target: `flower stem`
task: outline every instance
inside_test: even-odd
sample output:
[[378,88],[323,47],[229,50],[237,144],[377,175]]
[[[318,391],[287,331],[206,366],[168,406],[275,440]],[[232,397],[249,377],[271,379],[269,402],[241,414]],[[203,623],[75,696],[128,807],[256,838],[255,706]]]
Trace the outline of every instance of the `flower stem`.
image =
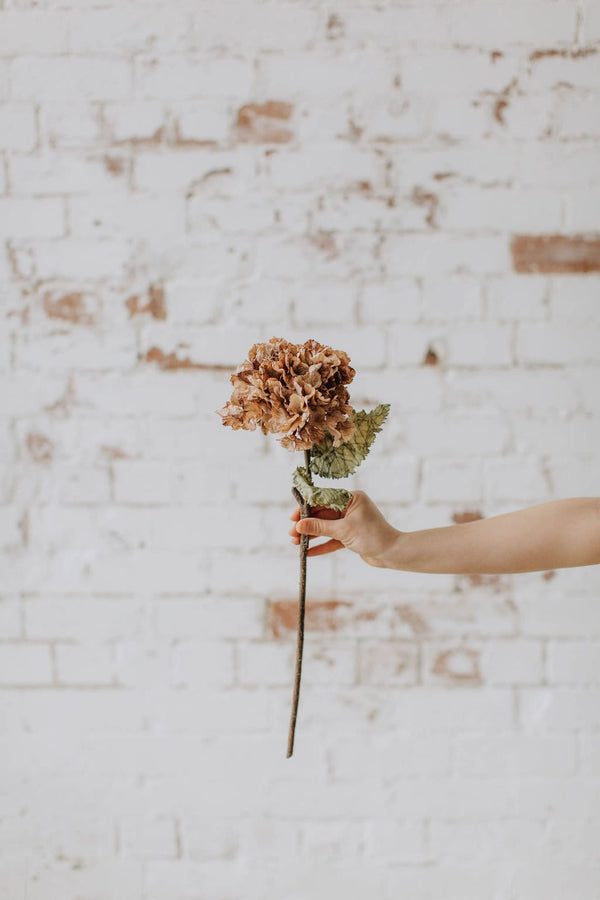
[[[296,664],[291,719],[289,729],[287,754],[286,758],[291,757],[293,753],[294,739],[298,705],[303,652],[306,585],[307,554],[309,542],[309,535],[302,534],[300,544],[300,570],[298,624]],[[311,508],[295,487],[291,490],[300,506],[300,518],[306,518],[310,516]],[[312,482],[310,471],[310,450],[305,450],[305,465],[308,475],[308,479]]]

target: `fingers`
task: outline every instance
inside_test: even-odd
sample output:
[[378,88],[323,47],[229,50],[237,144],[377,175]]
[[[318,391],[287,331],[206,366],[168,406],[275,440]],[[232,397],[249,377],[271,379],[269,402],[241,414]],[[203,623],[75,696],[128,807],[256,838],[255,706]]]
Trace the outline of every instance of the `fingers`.
[[307,552],[307,556],[316,556],[330,553],[335,551],[344,547],[343,543],[337,540],[332,539],[309,548]]

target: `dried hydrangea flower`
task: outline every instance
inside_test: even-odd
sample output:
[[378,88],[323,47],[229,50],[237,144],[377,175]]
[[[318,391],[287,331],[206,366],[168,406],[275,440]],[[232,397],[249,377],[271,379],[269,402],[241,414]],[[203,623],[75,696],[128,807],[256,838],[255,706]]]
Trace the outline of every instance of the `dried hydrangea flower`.
[[[300,507],[300,518],[310,516],[312,506],[323,506],[342,511],[351,499],[350,491],[339,488],[324,488],[312,483],[312,473],[337,480],[351,474],[366,456],[389,411],[389,404],[381,404],[371,412],[355,411],[350,404],[347,387],[356,375],[347,354],[310,340],[298,345],[273,336],[268,342],[254,344],[245,360],[230,378],[234,388],[229,402],[216,412],[221,416],[223,424],[236,429],[254,430],[259,426],[264,434],[273,433],[286,449],[304,451],[305,466],[294,470],[292,492]],[[303,652],[307,557],[309,536],[303,533],[300,542],[300,571],[296,667],[287,753],[289,758],[293,751]]]
[[258,425],[265,434],[281,435],[278,439],[287,450],[309,450],[313,445],[322,443],[327,432],[332,437],[334,448],[350,439],[354,433],[356,426],[350,417],[354,411],[350,404],[347,386],[356,374],[345,351],[334,350],[311,339],[302,344],[295,344],[273,336],[268,342],[253,344],[247,358],[230,378],[234,390],[228,403],[218,411],[224,424],[236,429],[254,430]]

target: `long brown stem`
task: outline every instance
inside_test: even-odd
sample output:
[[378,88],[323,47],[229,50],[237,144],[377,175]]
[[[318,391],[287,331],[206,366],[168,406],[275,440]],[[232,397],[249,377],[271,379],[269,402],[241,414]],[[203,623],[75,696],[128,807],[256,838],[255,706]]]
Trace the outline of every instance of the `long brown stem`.
[[[309,543],[309,535],[302,534],[300,542],[300,570],[298,624],[295,678],[291,718],[288,739],[287,758],[291,757],[293,752],[295,729],[297,715],[302,664],[303,650],[306,589],[307,554]],[[292,491],[300,506],[300,518],[308,518],[311,513],[311,508],[294,486]],[[305,465],[308,475],[308,479],[312,481],[310,474],[310,450],[305,450]]]

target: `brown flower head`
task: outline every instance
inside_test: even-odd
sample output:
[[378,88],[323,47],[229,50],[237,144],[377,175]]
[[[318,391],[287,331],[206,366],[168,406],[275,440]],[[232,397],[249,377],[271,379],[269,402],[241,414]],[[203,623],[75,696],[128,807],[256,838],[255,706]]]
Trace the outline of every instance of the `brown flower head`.
[[356,371],[349,365],[350,360],[346,352],[334,350],[311,339],[299,345],[274,337],[267,342],[254,344],[245,360],[230,378],[234,388],[230,401],[217,411],[224,423],[236,429],[254,430],[259,425],[264,434],[271,433],[283,435],[279,440],[288,450],[306,450],[322,442],[328,430],[336,447],[353,436],[356,426],[348,417],[353,411],[346,386],[352,381]]

